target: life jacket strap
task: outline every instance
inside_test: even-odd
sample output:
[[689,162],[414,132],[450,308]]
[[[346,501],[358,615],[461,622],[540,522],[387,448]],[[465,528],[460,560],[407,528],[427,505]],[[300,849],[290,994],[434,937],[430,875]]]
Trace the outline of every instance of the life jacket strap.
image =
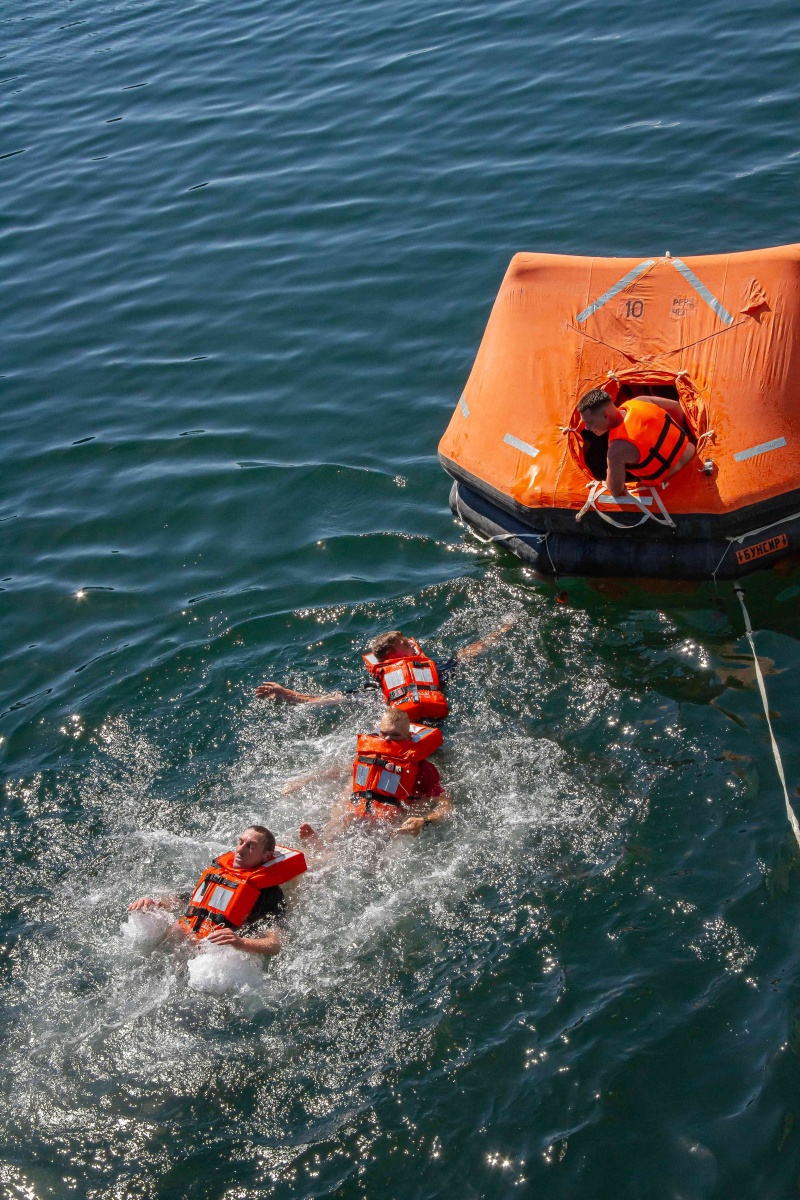
[[368,812],[373,802],[377,802],[398,808],[403,807],[402,802],[381,792],[370,789],[352,793],[351,800],[354,804],[364,801]]
[[400,768],[393,762],[385,758],[378,755],[371,755],[360,753],[357,756],[357,762],[377,766],[383,769],[388,769],[395,773],[400,773]]
[[[657,479],[672,466],[688,442],[687,434],[671,417],[668,413],[665,413],[661,430],[655,444],[643,460],[630,464],[626,464],[626,470],[641,482],[649,482]],[[660,452],[670,430],[673,426],[679,436],[671,451],[665,455]],[[653,464],[658,464],[652,470]]]
[[391,701],[404,698],[410,695],[415,700],[419,700],[420,694],[440,693],[440,688],[431,683],[416,683],[403,685],[388,692],[387,698]]
[[193,931],[198,932],[203,924],[206,920],[216,925],[224,926],[234,930],[237,927],[230,922],[223,915],[197,906],[191,905],[187,908],[186,917],[191,923]]

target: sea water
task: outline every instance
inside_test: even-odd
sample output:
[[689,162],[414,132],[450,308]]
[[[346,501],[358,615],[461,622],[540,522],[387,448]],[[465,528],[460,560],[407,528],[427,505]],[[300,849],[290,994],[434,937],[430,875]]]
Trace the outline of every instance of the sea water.
[[[565,584],[566,606],[501,549],[482,545],[452,522],[435,446],[463,387],[505,267],[517,249],[642,256],[744,249],[794,240],[797,184],[796,14],[790,7],[556,5],[182,4],[37,0],[2,13],[2,412],[0,746],[4,769],[0,1186],[3,1196],[227,1200],[294,1196],[410,1200],[430,1196],[784,1200],[799,1181],[797,863],[736,604],[728,588]],[[254,686],[272,678],[307,691],[358,686],[361,651],[378,631],[401,627],[441,659],[511,619],[514,628],[454,676],[440,770],[454,801],[453,819],[412,838],[356,828],[287,892],[283,950],[272,960],[174,944],[163,917],[126,912],[135,897],[184,893],[249,822],[266,823],[290,845],[302,821],[323,825],[342,785],[326,778],[284,795],[289,778],[350,761],[356,732],[374,727],[381,705],[368,691],[333,709],[255,701]],[[796,710],[800,573],[793,566],[749,580],[746,593],[792,796],[800,782]]]

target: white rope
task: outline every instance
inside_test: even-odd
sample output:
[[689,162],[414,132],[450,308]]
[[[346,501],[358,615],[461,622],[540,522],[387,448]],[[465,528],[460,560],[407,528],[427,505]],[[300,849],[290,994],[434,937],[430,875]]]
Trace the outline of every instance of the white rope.
[[774,734],[770,717],[765,684],[754,642],[750,617],[744,601],[744,593],[739,582],[734,582],[734,589],[742,610],[746,634],[754,661],[756,676],[771,742],[772,749],[777,771],[783,791],[788,819],[797,841],[800,847],[800,825],[790,802],[781,756]]
[[640,519],[633,524],[619,522],[598,507],[599,497],[603,494],[611,495],[604,481],[595,480],[588,486],[589,494],[583,507],[576,515],[576,522],[580,522],[589,510],[593,509],[602,519],[616,528],[629,530],[637,528],[648,520],[652,520],[659,524],[674,528],[675,524],[655,488],[648,488],[654,504],[663,515],[659,516],[654,512],[650,512],[645,506],[637,492],[626,489],[625,496],[618,499],[629,498],[641,511]]
[[717,583],[716,576],[727,554],[731,547],[731,541],[729,539],[727,544],[720,559],[712,573],[712,579],[715,584]]
[[527,537],[533,537],[542,540],[547,541],[547,534],[538,534],[532,531],[528,534],[524,533],[509,533],[496,535],[482,536],[466,519],[461,512],[460,503],[460,493],[456,489],[456,506],[457,516],[461,521],[470,531],[477,540],[483,544],[489,544],[517,539],[521,540]]
[[769,524],[749,531],[736,537],[728,537],[727,540],[732,543],[735,542],[743,543],[744,540],[750,537],[766,531],[786,522],[794,520],[800,517],[800,513],[796,513],[780,519]]
[[[650,490],[652,497],[662,513],[663,520],[656,518],[654,514],[650,514],[655,520],[659,520],[659,523],[675,528],[675,523],[672,519],[661,498],[658,491],[655,487],[651,487]],[[662,488],[667,485],[661,484]]]

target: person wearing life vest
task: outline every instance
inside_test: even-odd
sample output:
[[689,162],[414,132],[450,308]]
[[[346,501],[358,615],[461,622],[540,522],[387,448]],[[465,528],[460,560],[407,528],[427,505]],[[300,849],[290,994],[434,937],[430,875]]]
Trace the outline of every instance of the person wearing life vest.
[[276,954],[282,948],[278,929],[272,929],[258,936],[242,936],[237,930],[267,919],[280,920],[285,912],[285,899],[280,885],[306,871],[305,857],[301,852],[277,846],[274,835],[264,826],[254,825],[243,831],[234,850],[221,855],[203,871],[188,901],[178,896],[155,898],[148,896],[137,899],[128,906],[129,911],[163,908],[172,911],[185,907],[185,911],[177,923],[176,932],[196,941],[206,939],[215,945],[228,945],[240,950],[267,956]]
[[300,838],[311,841],[328,840],[340,833],[354,820],[360,818],[400,822],[395,833],[416,836],[427,826],[444,820],[452,810],[452,803],[442,784],[438,769],[427,759],[443,744],[440,728],[413,724],[402,710],[387,707],[376,732],[358,735],[353,767],[331,766],[289,782],[283,791],[289,793],[310,782],[322,779],[340,779],[346,774],[350,775],[349,787],[335,807],[321,838],[309,823],[300,826]]
[[361,656],[372,679],[359,688],[320,694],[301,693],[274,682],[267,682],[256,688],[256,696],[263,699],[271,698],[291,703],[337,704],[360,690],[380,687],[386,705],[406,711],[412,721],[440,720],[448,715],[449,707],[444,691],[449,677],[459,664],[482,653],[513,625],[509,621],[481,639],[461,648],[453,658],[438,662],[429,657],[416,640],[397,630],[386,632],[373,639],[369,651]]
[[608,445],[606,485],[612,496],[625,495],[626,474],[632,476],[636,483],[653,486],[664,483],[689,464],[695,456],[695,447],[689,436],[689,428],[679,401],[656,397],[637,396],[617,406],[607,392],[601,388],[595,388],[583,396],[577,406],[577,411],[587,429],[596,435],[608,434]]

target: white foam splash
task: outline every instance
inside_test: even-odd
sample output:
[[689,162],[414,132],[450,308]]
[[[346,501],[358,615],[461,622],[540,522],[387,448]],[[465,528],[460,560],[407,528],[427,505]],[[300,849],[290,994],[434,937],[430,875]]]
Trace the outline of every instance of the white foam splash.
[[206,942],[191,960],[188,969],[188,983],[193,990],[210,995],[249,995],[258,990],[264,979],[263,967],[260,958],[229,946],[219,946]]
[[[561,970],[544,890],[564,872],[597,872],[612,866],[628,834],[636,804],[645,804],[653,768],[628,739],[622,781],[604,789],[563,746],[572,735],[620,708],[601,668],[581,661],[588,620],[575,612],[563,643],[557,641],[558,675],[541,651],[535,603],[517,599],[504,583],[448,584],[456,597],[440,640],[428,644],[438,656],[499,625],[511,605],[519,615],[518,631],[490,654],[465,663],[451,686],[453,711],[438,765],[455,801],[453,819],[419,837],[392,840],[389,828],[353,827],[326,862],[286,887],[288,910],[283,949],[269,964],[226,946],[146,952],[164,938],[159,913],[124,914],[132,897],[165,891],[189,895],[202,869],[251,822],[266,823],[290,845],[302,819],[323,827],[343,785],[324,778],[288,795],[281,790],[287,779],[331,760],[349,764],[356,732],[374,723],[381,699],[365,692],[340,709],[254,704],[236,719],[237,753],[226,744],[225,763],[182,809],[158,772],[170,756],[169,729],[155,722],[146,733],[110,723],[78,788],[80,802],[101,811],[107,835],[89,862],[76,854],[76,871],[53,874],[46,925],[31,937],[31,951],[14,980],[17,1014],[11,1058],[0,1072],[0,1119],[46,1123],[52,1135],[108,1138],[108,1122],[92,1090],[112,1077],[119,1092],[151,1089],[155,1097],[193,1096],[208,1083],[210,1061],[225,1061],[226,1070],[249,1070],[254,1045],[269,1054],[271,1070],[262,1077],[248,1129],[297,1135],[325,1115],[352,1110],[396,1062],[425,1061],[441,1015],[523,938],[548,981]],[[134,1171],[148,1172],[126,1116],[113,1145]],[[303,1109],[296,1110],[298,1045],[302,1045]],[[386,628],[403,626],[404,610],[380,611]],[[247,1039],[240,1037],[244,1013],[252,1020]],[[62,787],[74,800],[75,776]]]
[[119,928],[124,940],[130,948],[143,952],[151,950],[161,943],[175,923],[176,918],[166,910],[158,908],[128,913],[128,918]]

